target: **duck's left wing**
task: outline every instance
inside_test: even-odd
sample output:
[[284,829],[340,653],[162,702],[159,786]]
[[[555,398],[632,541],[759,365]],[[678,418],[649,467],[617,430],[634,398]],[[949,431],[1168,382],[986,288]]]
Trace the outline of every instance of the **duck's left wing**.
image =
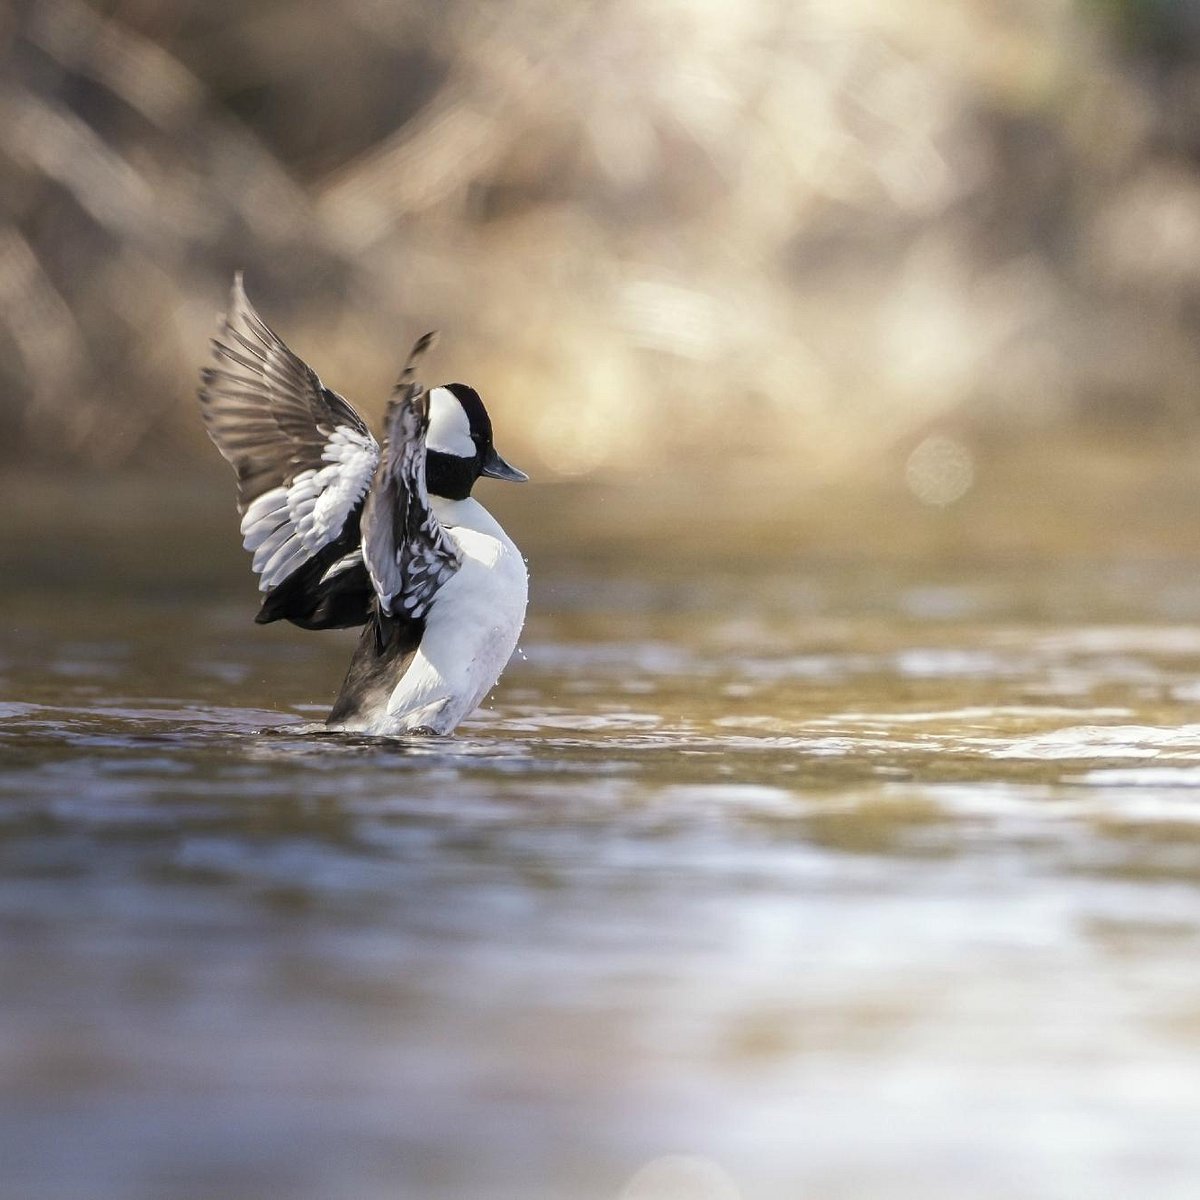
[[456,573],[461,564],[460,556],[442,528],[428,501],[425,476],[426,453],[425,438],[429,420],[428,395],[407,370],[388,409],[386,444],[361,517],[363,557],[382,612],[390,616],[424,619],[438,590]]
[[213,342],[214,365],[202,372],[201,405],[209,436],[237,472],[241,530],[263,593],[279,588],[310,560],[322,555],[317,573],[333,571],[344,556],[357,551],[357,514],[379,461],[379,446],[358,413],[343,398],[324,386],[316,373],[269,328],[247,300],[240,273],[235,277],[230,307]]

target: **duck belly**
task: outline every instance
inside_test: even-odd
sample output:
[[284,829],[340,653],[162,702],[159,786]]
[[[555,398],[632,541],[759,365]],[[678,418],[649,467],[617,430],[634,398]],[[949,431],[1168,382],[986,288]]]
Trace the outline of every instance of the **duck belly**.
[[416,653],[388,699],[385,714],[381,714],[389,728],[376,731],[400,733],[421,729],[447,735],[483,700],[496,683],[514,651],[524,622],[528,596],[527,572],[520,554],[510,541],[472,530],[453,528],[446,531],[456,543],[463,562],[458,572],[442,586],[426,617],[426,629]]

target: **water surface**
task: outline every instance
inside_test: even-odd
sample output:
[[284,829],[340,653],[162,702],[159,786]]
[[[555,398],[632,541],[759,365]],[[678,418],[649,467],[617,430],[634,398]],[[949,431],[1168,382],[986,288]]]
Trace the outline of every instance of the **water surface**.
[[110,534],[14,547],[0,653],[0,1189],[23,1200],[394,1200],[929,1198],[1194,1196],[1200,1157],[1200,589],[1187,562],[891,562],[796,555],[675,560],[641,546],[596,558],[585,544],[534,559],[534,607],[521,652],[488,704],[453,739],[379,740],[322,734],[316,727],[346,665],[353,637],[252,626],[253,599],[231,533],[130,549],[117,518]]

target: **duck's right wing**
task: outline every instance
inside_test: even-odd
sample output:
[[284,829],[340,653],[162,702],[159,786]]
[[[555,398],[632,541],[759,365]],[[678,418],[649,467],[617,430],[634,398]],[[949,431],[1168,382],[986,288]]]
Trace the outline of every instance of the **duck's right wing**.
[[[245,549],[251,551],[261,591],[270,593],[292,580],[290,591],[310,592],[347,567],[339,565],[358,552],[358,513],[379,461],[379,446],[358,413],[341,397],[323,385],[317,374],[270,329],[247,300],[240,273],[235,277],[229,309],[213,342],[214,365],[203,371],[200,398],[208,434],[236,472]],[[289,609],[264,618],[304,616]],[[296,572],[319,557],[300,581]]]
[[[389,406],[386,444],[362,514],[363,557],[383,615],[419,620],[425,617],[439,589],[459,570],[461,559],[430,506],[425,479],[426,454],[425,437],[429,419],[428,395],[407,369]],[[414,350],[414,358],[425,345],[424,338]]]

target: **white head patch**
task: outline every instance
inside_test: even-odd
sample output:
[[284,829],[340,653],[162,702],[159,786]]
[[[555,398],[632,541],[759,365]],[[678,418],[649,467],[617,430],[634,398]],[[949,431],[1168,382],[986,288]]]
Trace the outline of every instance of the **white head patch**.
[[439,386],[429,392],[429,408],[430,416],[426,439],[426,449],[465,458],[474,458],[478,450],[471,436],[469,419],[460,402],[448,388]]

